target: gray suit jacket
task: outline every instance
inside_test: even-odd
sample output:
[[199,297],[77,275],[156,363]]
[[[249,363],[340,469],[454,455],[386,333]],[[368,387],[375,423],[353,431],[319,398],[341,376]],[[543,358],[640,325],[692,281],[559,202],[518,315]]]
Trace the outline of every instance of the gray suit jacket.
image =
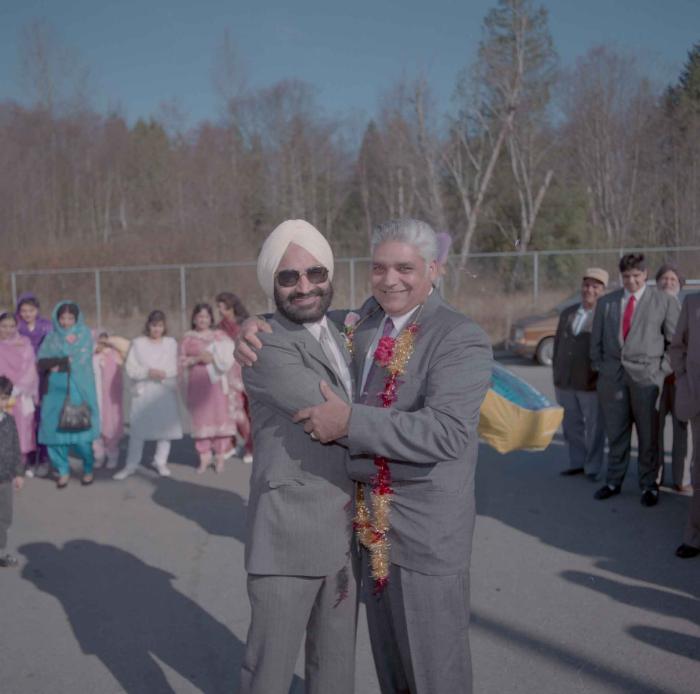
[[[400,383],[397,402],[387,409],[361,404],[353,404],[347,443],[351,456],[347,469],[353,479],[368,483],[375,471],[372,455],[389,457],[394,492],[390,512],[391,563],[430,575],[453,574],[464,570],[469,564],[475,512],[474,479],[478,447],[477,427],[480,407],[491,380],[492,352],[489,339],[478,325],[452,308],[434,291],[428,298],[421,314],[414,352]],[[372,300],[362,310],[375,312],[357,328],[354,338],[354,357],[355,381],[360,383],[365,356],[384,314]],[[382,389],[386,372],[378,369],[368,388],[370,403]]]
[[[274,332],[258,334],[264,345],[254,366],[243,370],[244,383],[250,400],[255,454],[250,484],[245,555],[246,571],[255,574],[309,576],[325,576],[338,571],[344,565],[350,546],[352,484],[346,472],[347,450],[338,445],[324,445],[311,439],[300,424],[293,423],[291,417],[300,409],[324,402],[318,386],[325,379],[347,403],[351,400],[325,356],[318,342],[304,326],[296,324],[276,313],[270,322]],[[350,359],[341,336],[329,320],[329,328],[349,365]]]
[[691,294],[685,298],[676,330],[670,349],[671,364],[676,377],[675,402],[676,414],[680,420],[687,420],[700,415],[700,294]]
[[622,381],[626,376],[639,385],[657,385],[660,389],[665,378],[671,371],[668,349],[677,322],[680,309],[677,299],[648,285],[634,311],[631,328],[626,341],[621,340],[621,306],[624,290],[619,289],[599,299],[596,306],[592,327],[590,353],[592,368],[599,372],[599,377],[611,381]]

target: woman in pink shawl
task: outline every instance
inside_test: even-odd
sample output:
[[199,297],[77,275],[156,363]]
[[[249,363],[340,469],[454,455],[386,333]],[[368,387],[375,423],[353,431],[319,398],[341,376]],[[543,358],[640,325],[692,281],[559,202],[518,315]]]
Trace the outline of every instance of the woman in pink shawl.
[[223,471],[226,454],[232,447],[232,437],[237,435],[239,423],[244,417],[242,394],[243,385],[240,377],[234,369],[235,362],[233,356],[234,344],[224,332],[212,328],[214,321],[212,309],[208,304],[197,304],[192,315],[191,330],[186,333],[182,341],[180,351],[180,362],[186,381],[186,400],[192,423],[191,433],[200,458],[199,473],[203,473],[209,466],[214,455],[216,472]]
[[107,470],[117,468],[119,453],[119,444],[123,434],[123,366],[129,347],[129,340],[116,336],[109,336],[105,330],[101,329],[95,331],[95,352],[93,358],[93,364],[100,417],[100,436],[92,442],[95,459],[95,467],[99,468],[106,463]]
[[34,414],[39,394],[38,390],[39,382],[35,361],[35,354],[30,340],[18,333],[16,317],[11,313],[5,312],[0,314],[0,374],[9,378],[14,385],[13,392],[14,403],[13,412],[20,440],[20,449],[26,463],[28,454],[36,450],[36,435]]

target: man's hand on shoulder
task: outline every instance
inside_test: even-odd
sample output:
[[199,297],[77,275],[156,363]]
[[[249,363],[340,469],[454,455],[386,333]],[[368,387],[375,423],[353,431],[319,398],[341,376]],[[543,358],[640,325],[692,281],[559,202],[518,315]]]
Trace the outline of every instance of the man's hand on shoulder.
[[320,391],[326,401],[322,404],[300,410],[293,416],[293,421],[297,423],[304,422],[304,429],[314,440],[318,440],[322,443],[329,443],[347,435],[351,411],[351,407],[338,396],[325,381],[320,381]]
[[262,348],[262,343],[257,335],[258,332],[272,332],[272,327],[263,319],[257,316],[251,316],[242,323],[241,328],[241,332],[235,344],[234,357],[237,363],[243,366],[252,366],[257,360],[257,356],[256,351]]

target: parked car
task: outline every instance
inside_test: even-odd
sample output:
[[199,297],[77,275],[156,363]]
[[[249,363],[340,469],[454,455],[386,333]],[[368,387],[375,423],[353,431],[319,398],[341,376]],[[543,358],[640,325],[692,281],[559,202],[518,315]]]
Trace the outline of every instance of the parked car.
[[[526,358],[533,359],[539,364],[548,366],[552,364],[554,340],[560,314],[564,310],[580,301],[580,294],[578,291],[544,314],[533,315],[519,319],[512,324],[509,337],[506,343],[506,348],[513,353]],[[689,280],[681,291],[679,298],[681,302],[688,293],[693,293],[698,290],[698,280]],[[607,291],[612,291],[619,286],[610,286]],[[654,286],[654,281],[649,281],[647,286]]]
[[554,341],[560,313],[564,310],[580,301],[580,293],[578,291],[557,305],[547,313],[528,316],[517,320],[512,324],[509,337],[506,344],[507,349],[517,355],[530,359],[535,359],[540,365],[551,365],[552,361]]

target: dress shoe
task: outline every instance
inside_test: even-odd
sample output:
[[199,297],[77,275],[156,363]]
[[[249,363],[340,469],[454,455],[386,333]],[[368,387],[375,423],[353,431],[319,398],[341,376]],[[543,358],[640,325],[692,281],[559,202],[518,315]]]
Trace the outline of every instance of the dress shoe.
[[64,488],[68,485],[70,477],[69,475],[63,475],[59,476],[56,483],[56,487],[59,489],[63,489]]
[[607,484],[602,487],[596,491],[593,498],[600,500],[604,500],[616,495],[620,494],[621,490],[621,486],[612,486]]
[[84,474],[81,479],[81,485],[84,486],[90,486],[94,481],[94,475],[91,473],[87,473],[89,474]]
[[566,470],[560,472],[561,477],[562,476],[572,476],[579,475],[584,473],[584,469],[583,467],[580,467],[576,468],[570,468]]
[[677,548],[675,553],[677,557],[685,559],[688,558],[692,558],[700,554],[700,548],[689,545],[684,543]]
[[648,489],[642,493],[640,502],[643,506],[648,507],[653,507],[658,503],[659,499],[659,494],[658,490]]

